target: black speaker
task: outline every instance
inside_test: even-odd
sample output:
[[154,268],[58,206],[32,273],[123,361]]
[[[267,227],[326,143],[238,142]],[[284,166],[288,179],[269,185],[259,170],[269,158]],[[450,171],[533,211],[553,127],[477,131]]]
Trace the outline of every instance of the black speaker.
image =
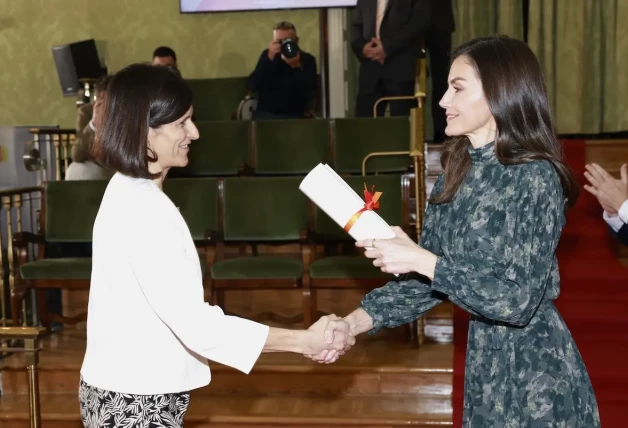
[[96,79],[107,73],[101,66],[95,42],[93,39],[87,40],[53,47],[53,55],[62,90],[64,96],[75,96],[81,87],[79,79],[89,78]]

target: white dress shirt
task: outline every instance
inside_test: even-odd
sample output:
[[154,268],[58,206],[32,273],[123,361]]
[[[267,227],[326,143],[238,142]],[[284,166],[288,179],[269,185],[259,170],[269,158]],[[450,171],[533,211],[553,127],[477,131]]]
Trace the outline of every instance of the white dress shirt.
[[237,317],[226,316],[220,308],[205,303],[199,257],[188,228],[177,208],[152,180],[132,178],[116,173],[106,189],[94,226],[93,235],[93,260],[87,323],[87,348],[81,372],[84,381],[92,386],[115,392],[144,395],[184,392],[207,385],[211,377],[207,359],[227,365],[246,373],[250,371],[261,353],[269,331],[267,326]]
[[618,210],[618,215],[614,216],[610,216],[605,210],[603,213],[603,218],[612,229],[616,232],[625,224],[628,223],[628,200],[625,200],[621,206],[619,212]]

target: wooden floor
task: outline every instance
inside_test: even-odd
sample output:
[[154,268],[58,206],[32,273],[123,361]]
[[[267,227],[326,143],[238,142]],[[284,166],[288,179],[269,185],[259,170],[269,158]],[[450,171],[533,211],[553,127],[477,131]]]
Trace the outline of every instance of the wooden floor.
[[[448,342],[450,338],[450,306],[444,303],[429,318],[427,328],[433,339],[419,348],[408,342],[405,328],[386,330],[372,336],[362,335],[353,349],[334,365],[320,365],[295,354],[263,354],[249,376],[215,363],[210,364],[213,375],[211,384],[193,392],[190,407],[186,416],[186,427],[322,427],[367,427],[374,428],[451,426],[452,357],[454,352],[451,343],[434,343],[435,338]],[[77,398],[79,375],[86,341],[84,330],[66,330],[45,340],[39,368],[43,428],[81,427]],[[2,385],[4,394],[0,401],[0,427],[28,428],[28,398],[23,356],[17,355],[2,361]]]

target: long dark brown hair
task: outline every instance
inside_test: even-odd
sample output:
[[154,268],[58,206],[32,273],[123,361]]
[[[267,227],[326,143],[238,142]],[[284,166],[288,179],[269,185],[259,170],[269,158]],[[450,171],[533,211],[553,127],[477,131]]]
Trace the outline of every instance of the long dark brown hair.
[[[505,36],[488,36],[474,39],[458,47],[451,55],[452,61],[461,57],[474,68],[483,87],[484,94],[497,126],[495,149],[498,160],[505,165],[521,164],[534,160],[546,160],[552,163],[560,179],[566,201],[566,208],[573,206],[578,196],[579,189],[569,167],[565,164],[562,147],[556,137],[541,66],[533,52],[524,42]],[[445,145],[441,160],[445,178],[443,191],[429,199],[430,203],[439,204],[451,201],[471,167],[471,160],[468,150],[470,142],[466,136],[458,136],[450,139]]]

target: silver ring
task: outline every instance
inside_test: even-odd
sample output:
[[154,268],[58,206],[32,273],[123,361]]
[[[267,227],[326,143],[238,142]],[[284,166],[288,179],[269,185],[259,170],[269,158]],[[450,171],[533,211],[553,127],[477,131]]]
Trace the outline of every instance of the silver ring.
[[375,238],[373,238],[372,241],[372,248],[376,248],[375,245]]

